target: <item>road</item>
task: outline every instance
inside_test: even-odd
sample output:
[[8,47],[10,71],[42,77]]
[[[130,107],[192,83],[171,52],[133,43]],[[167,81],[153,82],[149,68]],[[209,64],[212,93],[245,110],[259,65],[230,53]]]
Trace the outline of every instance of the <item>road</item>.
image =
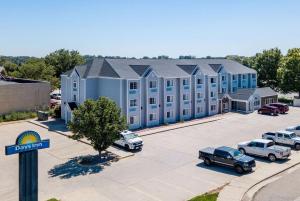
[[258,191],[253,200],[254,201],[300,201],[300,193],[299,189],[300,183],[300,168],[299,166],[296,170],[288,174],[286,174],[281,177],[277,180],[269,184],[264,187],[259,191]]
[[[38,131],[43,138],[50,138],[52,148],[39,151],[39,200],[43,201],[53,197],[66,201],[117,201],[121,200],[144,201],[182,201],[214,189],[227,183],[239,176],[233,170],[215,166],[207,167],[197,158],[199,149],[209,146],[214,147],[224,145],[236,147],[236,143],[256,138],[260,138],[262,133],[269,131],[276,131],[299,123],[300,108],[291,108],[289,114],[276,117],[261,115],[254,113],[245,115],[234,113],[226,114],[222,120],[169,131],[143,137],[144,143],[144,149],[133,156],[100,168],[89,168],[79,166],[74,157],[90,154],[97,154],[90,146],[67,138],[56,133],[26,122],[0,126],[0,147],[14,143],[16,137],[20,132],[30,129]],[[11,156],[4,156],[4,149],[0,149],[0,163],[1,169],[0,180],[5,182],[0,182],[0,194],[1,200],[10,201],[18,201],[18,160],[17,155]],[[264,166],[275,168],[277,164],[271,164],[261,160],[257,162],[257,168]]]

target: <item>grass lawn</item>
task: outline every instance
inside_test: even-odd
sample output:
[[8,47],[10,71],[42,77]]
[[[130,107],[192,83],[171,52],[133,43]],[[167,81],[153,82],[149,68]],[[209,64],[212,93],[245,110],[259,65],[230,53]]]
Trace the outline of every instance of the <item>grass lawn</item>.
[[195,197],[189,200],[190,201],[216,201],[219,193],[217,192],[213,193],[208,193],[198,196]]

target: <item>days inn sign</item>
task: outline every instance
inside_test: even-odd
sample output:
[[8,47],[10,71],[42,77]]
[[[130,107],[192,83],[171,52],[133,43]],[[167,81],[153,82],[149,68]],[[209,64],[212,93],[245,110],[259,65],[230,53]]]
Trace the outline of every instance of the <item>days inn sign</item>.
[[49,139],[41,140],[40,136],[37,132],[33,131],[25,131],[18,136],[14,145],[10,145],[5,147],[5,155],[19,154],[19,201],[38,201],[38,149],[49,148],[50,144]]
[[34,131],[25,131],[18,136],[16,140],[16,144],[14,145],[6,146],[5,149],[5,154],[8,155],[24,152],[29,151],[40,149],[49,148],[50,143],[48,139],[46,140],[41,140],[41,139],[38,133]]

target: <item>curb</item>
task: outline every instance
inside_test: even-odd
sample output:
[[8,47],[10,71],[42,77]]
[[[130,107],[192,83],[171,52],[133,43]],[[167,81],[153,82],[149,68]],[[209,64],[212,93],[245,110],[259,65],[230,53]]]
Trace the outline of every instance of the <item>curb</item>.
[[[35,125],[39,126],[53,132],[57,133],[66,137],[70,139],[74,140],[76,139],[70,138],[72,137],[60,131],[50,130],[49,129],[47,126],[42,125],[30,120],[26,121],[28,122]],[[122,157],[116,154],[114,154],[118,156],[118,159],[123,159],[136,155],[133,153],[130,154]],[[85,141],[78,139],[79,140],[75,140],[77,141],[85,144],[91,146],[91,144]],[[107,152],[109,152],[108,150]],[[110,153],[112,153],[111,151]]]
[[157,131],[152,132],[152,133],[138,135],[141,137],[152,135],[156,134],[170,131],[179,129],[189,127],[203,124],[208,123],[214,122],[217,121],[221,120],[224,118],[219,118],[217,119],[209,120],[207,121],[193,124],[180,126],[178,127],[170,128],[165,130]]
[[20,120],[12,121],[2,122],[1,121],[0,126],[4,125],[15,124],[24,122],[28,122],[32,120],[35,120],[37,118],[31,118],[33,119],[28,119]]
[[257,182],[249,187],[243,195],[241,201],[252,201],[255,194],[262,188],[268,184],[268,183],[262,186],[256,191],[254,192],[253,196],[248,199],[247,199],[246,195],[251,189],[260,184],[268,180],[281,174],[286,171],[291,169],[300,164],[300,162],[298,162],[282,170],[267,177]]
[[[253,197],[263,186],[268,185],[266,184],[264,185],[255,191],[251,197],[247,197],[247,193],[251,191],[253,188],[266,181],[281,174],[282,173],[300,164],[300,161],[299,161],[295,163],[290,165],[291,166],[285,167],[285,168],[266,177],[257,181],[249,186],[250,187],[245,187],[244,191],[243,188],[243,186],[239,186],[239,187],[235,185],[231,185],[232,182],[237,180],[232,180],[220,193],[218,198],[217,201],[228,201],[228,199],[226,199],[230,196],[222,196],[222,199],[221,196],[220,197],[222,191],[229,187],[234,187],[236,188],[232,190],[231,189],[232,193],[225,193],[228,194],[232,194],[233,199],[232,197],[231,201],[252,201]],[[237,196],[239,194],[241,195],[238,199]]]

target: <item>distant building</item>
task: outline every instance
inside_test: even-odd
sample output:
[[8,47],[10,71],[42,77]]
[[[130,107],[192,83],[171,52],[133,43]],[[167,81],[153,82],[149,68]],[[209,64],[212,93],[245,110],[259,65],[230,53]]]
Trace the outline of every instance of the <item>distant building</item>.
[[[161,124],[168,123],[214,115],[220,113],[232,111],[251,112],[260,107],[262,103],[261,101],[263,96],[267,101],[278,101],[273,96],[277,94],[269,88],[257,89],[257,73],[255,70],[242,65],[234,61],[223,59],[95,59],[86,64],[78,66],[71,70],[61,75],[62,107],[62,118],[67,121],[71,120],[73,110],[87,99],[96,99],[101,96],[105,96],[115,101],[119,106],[126,117],[130,129],[134,129],[153,126]],[[272,100],[264,96],[264,91],[272,93]]]
[[21,79],[0,77],[0,115],[19,111],[29,111],[48,108],[49,103],[50,99],[49,95],[50,91],[50,84],[47,82]]

